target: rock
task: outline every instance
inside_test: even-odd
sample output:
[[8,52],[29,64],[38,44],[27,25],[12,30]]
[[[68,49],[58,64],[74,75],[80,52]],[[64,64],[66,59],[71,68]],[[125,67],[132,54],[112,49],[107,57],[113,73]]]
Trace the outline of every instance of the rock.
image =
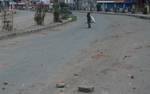
[[58,82],[56,85],[57,88],[65,88],[66,86],[67,85],[63,82]]
[[80,75],[76,73],[72,74],[75,76],[79,76]]
[[8,81],[7,83],[6,81],[2,84],[7,85],[8,85]]
[[136,90],[136,87],[131,88],[134,90]]
[[132,56],[124,56],[123,59],[124,60]]
[[90,85],[81,85],[78,87],[78,91],[81,92],[87,93],[95,91],[94,90],[94,86]]
[[133,74],[130,78],[133,79],[134,79],[134,78]]
[[78,91],[80,92],[89,93],[94,91],[94,87],[89,81],[85,80],[84,80],[80,83],[82,84],[78,86]]
[[128,74],[128,76],[130,79],[134,79],[134,76],[130,74]]
[[127,58],[129,56],[125,56],[124,55],[123,60]]
[[2,88],[3,92],[6,88],[4,87]]

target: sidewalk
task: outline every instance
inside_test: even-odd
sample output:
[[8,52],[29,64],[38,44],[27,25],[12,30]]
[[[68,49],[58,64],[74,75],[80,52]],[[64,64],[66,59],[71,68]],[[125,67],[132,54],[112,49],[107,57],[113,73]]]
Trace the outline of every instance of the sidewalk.
[[[101,12],[93,11],[92,13],[104,14],[111,15],[121,15],[128,16],[135,17],[143,19],[146,19],[150,20],[150,14],[145,15],[140,13],[133,14],[131,13],[121,13],[107,12]],[[88,11],[79,11],[82,13],[86,13]]]
[[145,15],[143,14],[138,13],[134,14],[130,13],[120,13],[108,12],[98,12],[96,13],[104,14],[117,15],[122,15],[135,17],[145,19],[149,19],[150,21],[150,14]]
[[127,15],[132,16],[145,19],[149,19],[150,21],[150,14],[146,15],[142,14],[129,14]]
[[[53,23],[53,15],[51,13],[47,13],[45,18],[44,25],[40,26],[35,24],[34,19],[34,12],[28,11],[18,11],[17,14],[14,15],[14,29],[13,31],[9,31],[5,32],[7,31],[3,32],[1,28],[3,27],[0,27],[0,40],[10,37],[15,37],[13,36],[21,35],[29,33],[38,32],[44,29],[55,27],[66,23],[69,21],[63,21],[63,23]],[[1,25],[1,21],[0,19],[0,23]]]

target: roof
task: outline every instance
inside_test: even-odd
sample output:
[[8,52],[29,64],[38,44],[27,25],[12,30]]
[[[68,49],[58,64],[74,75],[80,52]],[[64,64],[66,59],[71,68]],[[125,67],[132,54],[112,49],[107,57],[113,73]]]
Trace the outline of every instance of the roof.
[[123,3],[125,1],[123,0],[97,0],[97,3]]

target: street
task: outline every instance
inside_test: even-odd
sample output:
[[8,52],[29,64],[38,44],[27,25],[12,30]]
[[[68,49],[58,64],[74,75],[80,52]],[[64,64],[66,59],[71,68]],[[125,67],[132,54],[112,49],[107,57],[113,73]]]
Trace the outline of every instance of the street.
[[[0,94],[59,94],[57,89],[55,87],[56,82],[59,80],[68,80],[69,87],[66,89],[64,94],[78,94],[78,92],[74,92],[74,90],[80,82],[85,79],[89,80],[93,83],[96,88],[94,94],[148,94],[149,92],[150,85],[149,81],[150,77],[149,69],[150,65],[149,63],[150,59],[150,37],[149,39],[150,31],[150,20],[144,20],[126,16],[105,15],[97,14],[91,14],[96,18],[96,23],[92,24],[92,28],[90,29],[87,28],[86,19],[86,14],[82,13],[76,13],[78,20],[75,22],[69,23],[59,27],[47,30],[37,33],[23,36],[19,36],[15,38],[0,41]],[[72,78],[73,73],[79,73],[79,79]],[[134,78],[131,82],[127,77],[134,74]],[[99,54],[100,50],[101,54],[97,56],[97,51]],[[135,91],[130,90],[130,85],[133,90]],[[98,75],[97,77],[94,75]]]

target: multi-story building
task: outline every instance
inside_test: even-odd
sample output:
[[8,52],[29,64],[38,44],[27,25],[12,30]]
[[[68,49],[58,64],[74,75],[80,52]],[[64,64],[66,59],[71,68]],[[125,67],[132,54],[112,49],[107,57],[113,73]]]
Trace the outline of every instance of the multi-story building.
[[109,11],[115,9],[119,9],[117,10],[124,9],[131,9],[133,4],[134,4],[134,1],[132,0],[97,0],[97,4],[101,7],[101,10],[105,10]]
[[136,4],[136,8],[139,10],[142,10],[144,7],[144,2],[147,0],[135,0]]
[[75,2],[76,9],[85,10],[94,10],[96,7],[96,0],[74,0],[74,4]]
[[0,0],[0,11],[3,9],[9,9],[10,5],[10,2],[12,2],[12,0]]
[[74,2],[74,0],[64,0],[65,3],[69,4],[73,4]]

